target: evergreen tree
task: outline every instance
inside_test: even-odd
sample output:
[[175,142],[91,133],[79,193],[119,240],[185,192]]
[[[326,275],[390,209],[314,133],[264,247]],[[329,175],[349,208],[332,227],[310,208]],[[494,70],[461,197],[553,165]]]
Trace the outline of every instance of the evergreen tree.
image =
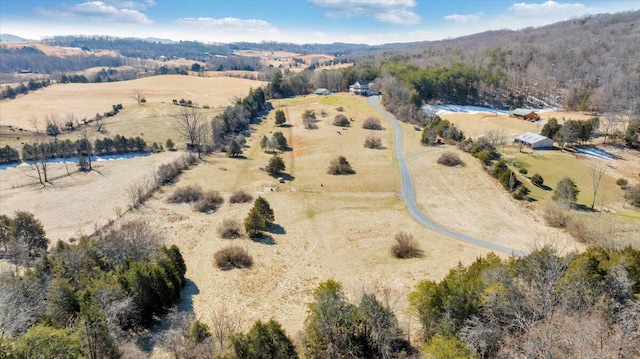
[[80,314],[78,328],[87,359],[118,359],[122,356],[117,347],[114,339],[109,332],[104,312],[96,306],[90,303],[85,303],[82,307]]
[[47,249],[49,240],[46,237],[45,231],[40,221],[31,213],[23,211],[16,211],[14,218],[12,221],[12,235],[14,239],[21,241],[27,244],[27,246],[30,255],[37,255],[41,252]]
[[[67,328],[56,328],[40,324],[29,329],[26,334],[17,340],[14,349],[17,358],[36,358],[59,359],[82,359],[86,358],[79,337]],[[0,348],[0,357],[4,358],[6,354]]]
[[265,323],[257,321],[251,329],[245,334],[240,334],[234,335],[231,339],[236,358],[241,359],[290,359],[298,358],[293,343],[279,323],[272,319]]
[[245,231],[249,237],[258,237],[262,235],[262,231],[264,231],[268,228],[262,216],[258,212],[254,206],[249,212],[247,216],[244,221]]
[[567,204],[573,203],[577,200],[577,196],[580,191],[574,181],[570,177],[565,177],[558,183],[554,191],[552,198],[555,201]]
[[286,166],[282,158],[276,155],[271,158],[266,168],[267,173],[273,176],[276,176],[282,173],[286,168]]
[[273,224],[274,220],[275,220],[274,216],[274,212],[270,206],[270,205],[263,197],[259,196],[254,203],[254,207],[258,213],[263,219],[267,226],[267,227]]
[[242,151],[241,147],[235,139],[230,142],[228,147],[227,149],[227,153],[228,157],[237,157],[241,155],[242,155],[243,151]]
[[283,125],[286,121],[286,117],[284,111],[280,109],[277,109],[275,113],[275,123],[278,127],[279,126]]

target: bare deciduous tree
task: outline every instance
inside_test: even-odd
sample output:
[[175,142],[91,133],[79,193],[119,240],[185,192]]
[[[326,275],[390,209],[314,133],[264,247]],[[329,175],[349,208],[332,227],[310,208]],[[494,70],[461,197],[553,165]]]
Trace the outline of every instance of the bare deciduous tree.
[[137,89],[135,90],[134,90],[132,94],[132,98],[136,101],[138,105],[143,104],[141,103],[146,102],[143,94],[141,90]]
[[194,108],[183,108],[180,114],[176,117],[175,124],[175,128],[178,132],[187,142],[187,149],[198,153],[199,158],[201,158],[201,154],[203,150],[203,146],[206,140],[206,134],[207,134],[205,122],[202,118],[200,113]]
[[226,307],[222,307],[211,314],[209,318],[212,325],[211,328],[212,335],[217,342],[220,350],[224,350],[228,343],[229,338],[233,334],[241,331],[243,324],[243,319],[242,315],[235,315],[229,312]]
[[603,168],[595,169],[597,168],[592,168],[590,172],[591,177],[592,181],[593,199],[591,207],[593,209],[595,205],[596,197],[600,184],[602,178],[604,173],[604,169]]

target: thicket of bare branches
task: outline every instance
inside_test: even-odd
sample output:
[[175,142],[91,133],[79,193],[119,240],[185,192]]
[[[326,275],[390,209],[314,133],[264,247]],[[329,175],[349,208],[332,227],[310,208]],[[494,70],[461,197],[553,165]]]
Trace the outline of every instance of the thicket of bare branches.
[[214,259],[217,267],[223,270],[230,270],[234,268],[247,268],[253,266],[253,258],[246,249],[236,245],[231,245],[220,250],[214,253]]

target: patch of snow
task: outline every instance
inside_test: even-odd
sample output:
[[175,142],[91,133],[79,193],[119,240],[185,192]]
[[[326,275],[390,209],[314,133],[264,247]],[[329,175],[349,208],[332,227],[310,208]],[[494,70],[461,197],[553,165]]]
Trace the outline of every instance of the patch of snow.
[[598,158],[611,160],[615,159],[613,155],[603,150],[593,147],[595,148],[577,148],[576,147],[575,152],[582,154],[587,155]]
[[[152,153],[129,153],[127,154],[118,154],[108,155],[94,156],[90,159],[94,162],[106,161],[119,160],[129,159],[148,156]],[[28,161],[26,162],[22,162],[0,165],[0,170],[10,169],[19,167],[30,166],[37,162],[33,161]],[[69,158],[59,158],[51,159],[48,163],[58,164],[67,163],[77,163],[78,159],[75,157],[71,157]]]
[[[442,115],[452,113],[474,114],[483,113],[506,115],[508,115],[509,111],[478,106],[445,104],[441,105],[429,105],[427,104],[422,106],[423,111],[429,116]],[[550,108],[536,109],[531,109],[537,113],[553,112],[559,110],[555,107],[548,107]]]

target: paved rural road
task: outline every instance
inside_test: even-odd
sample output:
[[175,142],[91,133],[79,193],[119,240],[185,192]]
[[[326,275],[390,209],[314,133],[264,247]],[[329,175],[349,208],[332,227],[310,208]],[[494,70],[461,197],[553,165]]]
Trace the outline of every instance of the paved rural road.
[[400,195],[405,202],[412,216],[418,221],[424,225],[438,232],[451,237],[495,251],[520,256],[526,255],[526,253],[517,250],[481,240],[458,233],[440,225],[427,218],[419,209],[415,198],[414,187],[412,181],[403,152],[403,133],[399,121],[390,113],[381,107],[379,96],[369,96],[366,101],[375,109],[389,120],[393,124],[395,131],[395,152],[399,163],[401,178],[401,188]]

